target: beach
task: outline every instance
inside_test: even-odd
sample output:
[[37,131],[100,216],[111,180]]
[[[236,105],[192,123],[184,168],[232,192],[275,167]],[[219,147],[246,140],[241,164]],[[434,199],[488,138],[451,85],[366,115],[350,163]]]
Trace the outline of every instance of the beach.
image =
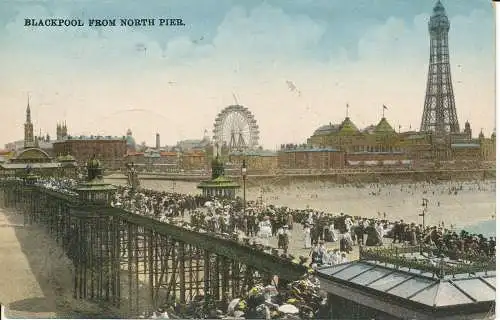
[[[423,211],[422,198],[428,199],[424,223],[434,225],[444,222],[446,227],[453,225],[453,229],[460,229],[485,224],[489,225],[494,224],[496,207],[495,180],[483,180],[466,182],[446,182],[435,184],[412,183],[400,184],[386,184],[342,185],[331,183],[303,183],[285,187],[277,185],[269,184],[247,188],[246,193],[246,200],[255,200],[262,199],[264,203],[301,209],[309,208],[335,214],[342,212],[354,216],[385,218],[392,221],[402,219],[408,222],[422,223],[422,217],[418,215]],[[175,181],[143,180],[140,185],[145,188],[171,192],[194,194],[200,193],[196,182]],[[125,184],[127,180],[109,179],[108,183]],[[242,196],[241,188],[237,195]]]

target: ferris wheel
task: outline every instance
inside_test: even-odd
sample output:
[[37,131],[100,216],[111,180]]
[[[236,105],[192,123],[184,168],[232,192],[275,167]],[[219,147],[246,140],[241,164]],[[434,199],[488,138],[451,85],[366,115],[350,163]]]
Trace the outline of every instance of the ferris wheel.
[[258,146],[259,134],[259,128],[253,115],[247,108],[240,105],[231,105],[222,110],[217,116],[214,123],[213,136],[214,143],[220,146],[224,145],[232,151],[241,151],[254,149]]

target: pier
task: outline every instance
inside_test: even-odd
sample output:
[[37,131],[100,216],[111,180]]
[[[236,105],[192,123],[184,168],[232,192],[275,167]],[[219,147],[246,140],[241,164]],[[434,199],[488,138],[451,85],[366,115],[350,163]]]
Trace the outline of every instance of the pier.
[[[45,231],[48,238],[59,246],[68,263],[65,275],[72,288],[64,288],[70,296],[65,301],[80,301],[98,306],[94,314],[101,316],[105,314],[127,317],[151,314],[160,307],[177,305],[181,310],[200,297],[221,302],[230,297],[242,297],[259,282],[269,283],[275,274],[279,277],[280,286],[300,278],[307,270],[305,266],[266,252],[248,243],[218,234],[191,230],[187,224],[182,226],[156,220],[107,205],[106,196],[113,187],[93,183],[93,188],[78,186],[75,191],[55,190],[36,184],[36,178],[29,175],[22,178],[3,179],[0,184],[0,208],[16,215],[19,226],[36,226]],[[390,319],[397,319],[412,312],[421,319],[448,319],[453,312],[452,319],[475,319],[490,314],[494,304],[495,282],[494,261],[487,260],[472,264],[460,264],[433,266],[425,259],[419,261],[423,247],[360,248],[359,260],[319,269],[316,276],[328,295],[330,319],[348,318],[361,319],[363,315],[386,316]],[[390,286],[391,291],[381,291],[360,286],[357,276],[369,281],[369,272],[375,272],[372,283],[388,275],[418,282],[419,289],[395,293],[396,286],[403,285],[405,281]],[[436,308],[433,301],[419,301],[416,297],[427,289],[433,291],[440,304]],[[438,292],[442,286],[456,291],[443,296]],[[352,270],[352,274],[341,275],[341,270]],[[396,304],[386,303],[394,297]],[[88,311],[79,313],[90,317]],[[466,298],[450,298],[459,295]],[[56,303],[49,299],[47,303]],[[464,261],[472,261],[466,257]]]
[[222,300],[226,295],[239,296],[249,291],[258,279],[269,279],[277,273],[283,282],[296,280],[306,272],[305,267],[266,253],[256,248],[211,234],[201,233],[127,212],[98,203],[82,202],[81,195],[65,193],[47,189],[24,179],[3,180],[0,189],[0,207],[22,213],[24,225],[41,225],[61,247],[73,265],[73,298],[87,300],[100,304],[104,303],[126,315],[137,316],[145,310],[151,312],[161,306],[175,301],[183,305],[189,302],[198,295],[209,295],[216,301]]

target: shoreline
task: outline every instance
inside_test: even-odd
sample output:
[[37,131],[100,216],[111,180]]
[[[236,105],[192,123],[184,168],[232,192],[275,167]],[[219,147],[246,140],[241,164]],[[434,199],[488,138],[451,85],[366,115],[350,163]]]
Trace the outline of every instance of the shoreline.
[[[472,169],[470,170],[423,170],[401,171],[352,171],[329,173],[307,173],[272,175],[248,175],[246,179],[249,187],[253,184],[259,184],[269,182],[275,184],[278,182],[283,185],[291,185],[296,183],[313,182],[331,182],[337,184],[376,183],[389,183],[393,184],[417,182],[467,181],[482,180],[496,180],[496,169]],[[210,179],[210,176],[192,175],[164,174],[138,174],[140,180],[178,181],[195,182],[199,182]],[[121,180],[126,179],[125,174],[113,173],[104,177],[105,179],[114,180]],[[241,176],[237,175],[228,175],[229,178],[237,181],[241,180]]]

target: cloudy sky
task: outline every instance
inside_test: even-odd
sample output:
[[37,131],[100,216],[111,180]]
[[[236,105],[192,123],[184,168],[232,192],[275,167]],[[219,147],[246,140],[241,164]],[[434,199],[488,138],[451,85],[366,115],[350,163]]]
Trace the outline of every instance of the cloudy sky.
[[[66,121],[71,135],[123,135],[129,127],[137,140],[153,144],[156,131],[161,134],[163,144],[172,144],[181,139],[201,138],[205,130],[212,131],[217,114],[236,100],[252,112],[260,128],[261,145],[273,149],[281,143],[303,142],[322,124],[341,122],[345,115],[347,102],[351,119],[361,128],[377,122],[381,116],[382,104],[388,105],[386,116],[395,128],[419,128],[424,101],[429,47],[427,24],[435,0],[269,0],[265,1],[233,0],[54,1],[2,0],[0,4],[0,94],[1,144],[22,138],[27,95],[30,95],[35,130],[55,136],[56,121]],[[451,65],[458,117],[462,128],[466,119],[471,122],[474,136],[482,128],[487,135],[495,128],[494,89],[494,13],[490,0],[442,0],[451,22],[450,39]],[[153,18],[182,18],[186,26],[122,27],[24,27],[25,18],[79,18],[87,25],[88,19]],[[287,82],[294,83],[295,92]]]

